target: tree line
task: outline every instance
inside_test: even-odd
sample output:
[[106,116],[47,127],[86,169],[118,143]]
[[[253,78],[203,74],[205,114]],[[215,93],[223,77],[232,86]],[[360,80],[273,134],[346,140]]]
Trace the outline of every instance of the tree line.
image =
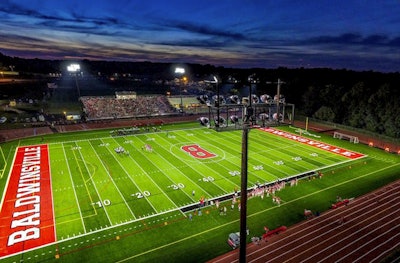
[[[212,65],[186,64],[188,78],[195,79],[202,79],[216,74],[222,83],[234,80],[234,90],[240,90],[249,86],[249,75],[257,88],[258,95],[266,93],[274,96],[276,89],[276,82],[278,78],[284,82],[281,88],[281,93],[285,95],[286,101],[296,105],[297,115],[301,115],[366,130],[395,138],[400,138],[400,72],[387,73],[371,71],[355,71],[343,69],[315,68],[283,68],[269,69],[257,68],[245,69],[218,67]],[[89,74],[98,75],[98,71],[105,75],[110,75],[116,73],[131,73],[136,76],[144,76],[148,79],[157,80],[161,79],[166,80],[175,78],[173,71],[174,63],[134,62],[98,61],[81,60],[80,62]],[[25,77],[36,77],[40,75],[45,77],[47,73],[63,72],[67,62],[58,60],[27,59],[7,56],[0,53],[0,70],[15,70]]]

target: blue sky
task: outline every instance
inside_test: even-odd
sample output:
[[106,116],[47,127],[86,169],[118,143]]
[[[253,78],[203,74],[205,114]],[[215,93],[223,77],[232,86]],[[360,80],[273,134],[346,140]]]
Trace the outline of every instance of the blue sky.
[[183,1],[175,0],[150,0],[144,1],[122,0],[67,0],[0,0],[0,52],[6,55],[30,58],[57,59],[78,59],[212,64],[218,66],[246,68],[254,67],[275,68],[280,66],[294,68],[301,67],[312,68],[317,67],[340,68],[389,72],[400,71],[400,0],[359,0],[338,0],[334,1],[318,0],[299,1],[289,0],[212,0]]

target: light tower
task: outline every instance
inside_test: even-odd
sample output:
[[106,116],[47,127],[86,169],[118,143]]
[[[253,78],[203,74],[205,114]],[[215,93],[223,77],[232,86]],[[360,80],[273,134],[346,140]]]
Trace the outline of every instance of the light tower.
[[218,80],[216,76],[213,76],[213,78],[216,84],[217,96],[216,105],[215,105],[217,109],[217,116],[216,120],[215,125],[216,130],[219,130],[220,122],[220,91],[219,89]]
[[80,94],[80,90],[77,77],[77,74],[80,73],[80,65],[78,64],[72,64],[68,66],[67,67],[67,71],[73,73],[75,77],[76,89],[77,87],[78,99],[81,95]]
[[[185,74],[185,69],[181,67],[176,67],[175,70],[175,74],[176,74],[181,77]],[[182,87],[180,82],[180,107],[179,107],[181,111],[182,113],[183,111],[183,104],[182,91]],[[181,78],[180,81],[181,83]]]

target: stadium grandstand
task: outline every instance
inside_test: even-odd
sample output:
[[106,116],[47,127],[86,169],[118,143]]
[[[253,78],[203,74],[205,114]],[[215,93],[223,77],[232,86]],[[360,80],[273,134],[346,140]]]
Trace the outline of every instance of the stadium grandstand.
[[178,113],[176,110],[171,104],[165,95],[136,95],[136,93],[116,93],[116,96],[103,96],[97,97],[89,96],[79,97],[83,105],[83,111],[87,120],[117,119],[129,118],[146,117],[165,115],[170,115]]

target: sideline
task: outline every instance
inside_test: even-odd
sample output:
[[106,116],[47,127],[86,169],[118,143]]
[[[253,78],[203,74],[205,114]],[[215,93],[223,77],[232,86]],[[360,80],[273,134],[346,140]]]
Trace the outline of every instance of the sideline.
[[[191,239],[212,231],[216,230],[234,223],[240,222],[238,218],[237,220],[232,221],[218,226],[185,238],[163,245],[152,249],[121,260],[115,262],[118,263],[125,262],[144,255],[160,250]],[[288,201],[280,206],[284,206],[288,204],[296,202],[303,199],[325,191],[345,184],[368,176],[394,167],[396,166],[400,166],[400,163],[394,164],[372,172],[359,176],[325,188],[303,196],[292,200]],[[250,218],[263,213],[270,210],[280,208],[276,206],[274,207],[268,208],[252,214],[247,216]]]

